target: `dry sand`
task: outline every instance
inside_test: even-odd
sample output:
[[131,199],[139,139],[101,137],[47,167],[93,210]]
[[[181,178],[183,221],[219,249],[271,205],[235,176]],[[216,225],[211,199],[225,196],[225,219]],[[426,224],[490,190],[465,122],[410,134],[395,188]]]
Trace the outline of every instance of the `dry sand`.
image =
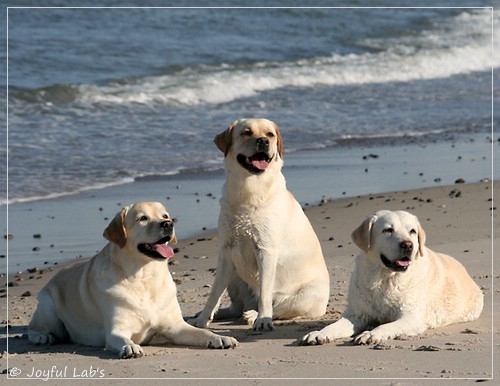
[[[155,380],[168,378],[184,384],[212,384],[229,383],[228,379],[237,378],[237,383],[274,385],[285,383],[280,378],[289,378],[287,385],[304,384],[304,380],[293,378],[314,378],[313,384],[328,384],[357,385],[361,384],[394,385],[436,384],[444,378],[462,379],[459,384],[470,384],[482,381],[497,385],[500,372],[493,364],[500,352],[498,341],[500,330],[498,319],[499,270],[492,267],[492,233],[497,246],[500,236],[497,211],[491,208],[492,182],[475,183],[375,195],[331,201],[305,210],[320,239],[331,278],[331,295],[327,313],[319,320],[276,322],[276,330],[272,332],[255,332],[238,321],[211,324],[211,328],[219,333],[235,336],[241,344],[233,350],[214,350],[169,346],[144,346],[146,356],[138,359],[118,360],[116,354],[101,349],[68,344],[59,344],[49,347],[33,345],[26,338],[27,326],[37,304],[36,295],[57,268],[44,272],[26,273],[3,279],[15,284],[2,293],[1,313],[6,316],[1,325],[1,368],[5,374],[10,371],[9,377],[3,374],[0,383],[33,378],[85,378],[87,383],[121,384],[126,379],[145,378]],[[427,245],[432,249],[452,255],[463,263],[485,294],[485,307],[479,320],[428,331],[421,336],[392,340],[377,346],[353,346],[347,339],[321,346],[303,347],[297,345],[297,338],[336,320],[345,307],[349,279],[357,249],[350,239],[350,233],[366,216],[380,209],[402,209],[410,211],[418,216],[427,234]],[[213,281],[217,258],[217,235],[208,233],[195,238],[183,240],[181,234],[175,259],[171,263],[170,269],[177,283],[178,296],[184,316],[192,316],[203,307]]]

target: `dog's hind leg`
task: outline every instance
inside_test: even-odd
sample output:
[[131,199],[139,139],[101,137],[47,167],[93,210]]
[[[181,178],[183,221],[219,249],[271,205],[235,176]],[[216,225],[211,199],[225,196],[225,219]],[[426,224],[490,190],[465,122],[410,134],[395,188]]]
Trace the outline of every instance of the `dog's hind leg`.
[[232,304],[228,307],[219,309],[214,316],[214,320],[219,320],[236,318],[240,318],[248,310],[257,310],[257,298],[250,287],[242,279],[237,276],[234,276],[228,286],[227,290]]
[[325,314],[329,296],[329,283],[321,284],[316,283],[312,285],[305,286],[294,294],[285,294],[275,293],[273,296],[273,319],[280,319],[311,318],[311,319],[319,317]]
[[28,337],[31,342],[37,344],[52,344],[58,340],[60,341],[68,339],[68,334],[62,322],[57,315],[56,307],[50,295],[46,291],[41,291],[38,297],[39,304],[28,327]]

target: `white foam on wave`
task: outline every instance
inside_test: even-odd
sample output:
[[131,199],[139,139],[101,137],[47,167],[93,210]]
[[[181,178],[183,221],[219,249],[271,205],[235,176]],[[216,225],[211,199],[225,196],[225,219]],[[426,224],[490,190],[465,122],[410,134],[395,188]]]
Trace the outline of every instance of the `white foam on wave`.
[[105,183],[97,183],[92,185],[80,187],[72,191],[68,192],[61,192],[51,193],[46,195],[5,199],[5,198],[0,199],[0,206],[13,204],[18,203],[23,203],[35,201],[54,199],[78,194],[83,193],[88,191],[105,189],[113,186],[122,185],[134,182],[134,178],[131,177],[111,182]]
[[[415,37],[365,40],[364,44],[380,50],[374,53],[340,55],[312,58],[280,63],[274,62],[262,62],[244,66],[225,64],[214,66],[197,66],[172,75],[147,77],[128,84],[110,84],[105,86],[87,85],[80,86],[80,100],[85,103],[100,104],[143,104],[147,105],[162,104],[186,106],[227,103],[238,99],[250,97],[266,91],[289,87],[307,87],[400,82],[441,78],[478,71],[484,71],[500,66],[500,56],[493,57],[492,50],[500,51],[500,33],[495,32],[493,48],[491,35],[492,13],[488,10],[477,10],[473,12],[465,12],[454,18],[448,23],[427,31]],[[500,21],[498,14],[495,21]]]
[[185,173],[192,173],[209,172],[221,170],[221,165],[220,160],[212,160],[207,160],[204,166],[196,167],[179,167],[163,173],[153,172],[140,173],[132,177],[121,178],[108,182],[95,183],[90,185],[78,187],[71,191],[48,193],[50,194],[15,198],[0,198],[0,207],[6,205],[53,199],[71,196],[90,191],[95,191],[131,183],[132,183],[138,180],[150,179],[148,180],[160,179],[171,176],[175,176]]

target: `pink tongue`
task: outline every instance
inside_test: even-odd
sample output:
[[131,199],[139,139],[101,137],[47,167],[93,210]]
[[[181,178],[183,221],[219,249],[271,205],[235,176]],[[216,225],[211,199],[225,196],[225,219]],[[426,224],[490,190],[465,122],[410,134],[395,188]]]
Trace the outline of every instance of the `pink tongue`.
[[151,247],[163,257],[166,259],[168,259],[174,257],[174,252],[172,248],[166,244],[155,244]]
[[253,167],[260,170],[264,170],[268,168],[269,164],[267,161],[263,160],[252,160],[251,163]]
[[404,267],[408,266],[410,263],[410,261],[406,260],[402,261],[404,260],[397,260],[396,259],[395,264],[399,266]]

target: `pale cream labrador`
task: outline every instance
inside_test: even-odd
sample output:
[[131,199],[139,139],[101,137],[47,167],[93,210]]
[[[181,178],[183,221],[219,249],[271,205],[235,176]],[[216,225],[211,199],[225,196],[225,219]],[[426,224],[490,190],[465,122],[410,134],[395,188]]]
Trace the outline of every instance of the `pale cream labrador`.
[[404,211],[384,211],[376,213],[364,221],[352,234],[353,242],[364,252],[357,257],[349,288],[348,305],[341,319],[319,331],[311,332],[301,339],[301,344],[310,345],[328,343],[335,339],[354,336],[354,344],[373,344],[403,335],[414,336],[422,333],[428,329],[461,322],[471,321],[478,318],[483,308],[483,295],[480,289],[460,263],[450,256],[432,251],[425,246],[425,233],[416,216]]
[[205,308],[192,323],[200,327],[206,327],[213,319],[226,288],[231,300],[231,307],[219,310],[215,316],[218,319],[243,316],[254,330],[274,330],[273,319],[316,318],[325,313],[329,295],[329,277],[319,241],[300,205],[286,187],[285,179],[281,171],[283,165],[282,140],[277,124],[265,119],[242,119],[233,122],[228,129],[215,137],[215,143],[225,156],[226,179],[220,204],[219,229],[220,250],[215,280]]
[[227,348],[237,346],[237,341],[233,338],[220,336],[206,330],[193,327],[184,321],[176,295],[176,288],[168,268],[168,259],[175,255],[169,243],[176,243],[176,238],[172,220],[161,203],[142,202],[125,207],[112,221],[104,232],[104,237],[110,241],[103,250],[90,260],[76,263],[58,272],[41,291],[38,297],[39,303],[29,326],[29,341],[39,344],[51,344],[59,340],[67,340],[84,345],[102,347],[119,353],[120,358],[140,357],[144,353],[139,344],[148,344],[155,335],[155,340],[177,344],[213,348]]

